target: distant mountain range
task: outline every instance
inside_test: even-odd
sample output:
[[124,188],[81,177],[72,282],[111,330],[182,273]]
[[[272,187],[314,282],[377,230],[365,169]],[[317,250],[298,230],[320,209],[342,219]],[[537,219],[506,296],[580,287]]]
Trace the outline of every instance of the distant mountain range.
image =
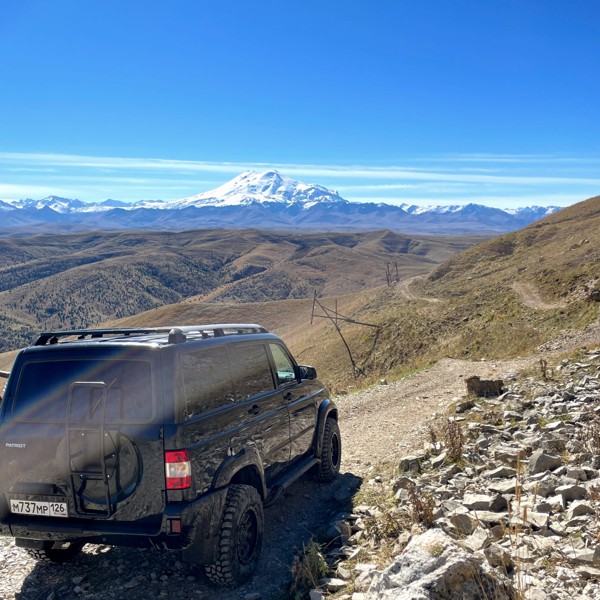
[[201,228],[249,228],[291,230],[343,230],[354,231],[384,229],[423,234],[468,234],[475,233],[494,234],[516,230],[557,211],[559,207],[528,207],[511,210],[503,210],[476,204],[422,207],[408,204],[398,205],[350,202],[337,193],[322,186],[295,181],[274,171],[261,172],[246,171],[218,188],[195,196],[174,201],[144,200],[130,204],[110,199],[100,203],[92,203],[52,196],[39,200],[0,201],[0,230],[13,230],[51,229],[55,231],[76,231],[99,229],[179,230]]

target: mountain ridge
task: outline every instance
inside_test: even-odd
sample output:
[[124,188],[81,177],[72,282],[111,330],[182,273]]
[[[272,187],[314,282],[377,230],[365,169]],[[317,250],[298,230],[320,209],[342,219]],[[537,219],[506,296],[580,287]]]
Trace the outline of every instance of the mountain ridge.
[[349,202],[337,192],[320,185],[299,182],[274,171],[246,171],[216,189],[174,201],[144,200],[129,204],[113,200],[91,203],[54,196],[38,200],[30,199],[0,203],[2,218],[0,229],[17,228],[39,228],[51,222],[56,230],[122,229],[177,230],[205,227],[323,230],[361,231],[385,228],[424,234],[466,234],[476,232],[495,234],[516,230],[560,210],[557,206],[548,207],[532,206],[505,210],[477,204],[421,207],[407,204],[398,205],[366,202]]

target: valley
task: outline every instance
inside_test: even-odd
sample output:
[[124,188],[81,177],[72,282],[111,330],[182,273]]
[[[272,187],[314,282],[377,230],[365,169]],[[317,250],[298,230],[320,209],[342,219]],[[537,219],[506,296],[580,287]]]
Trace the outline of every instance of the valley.
[[216,229],[181,232],[137,232],[43,235],[0,239],[0,349],[6,351],[25,345],[42,329],[69,329],[96,326],[106,321],[130,317],[154,309],[180,303],[253,303],[255,309],[260,303],[311,298],[315,292],[320,296],[332,296],[362,292],[386,284],[386,265],[391,264],[398,279],[426,272],[479,239],[475,237],[415,237],[388,231],[358,233],[302,234],[268,232],[250,229],[242,231]]
[[[185,232],[132,232],[34,236],[0,240],[4,264],[0,269],[0,325],[2,349],[8,351],[28,343],[39,330],[97,326],[103,324],[126,327],[212,322],[257,322],[283,336],[301,361],[315,365],[326,383],[335,391],[366,385],[384,377],[420,369],[447,355],[460,359],[507,358],[526,355],[568,330],[581,330],[597,319],[600,274],[599,263],[600,200],[595,198],[570,207],[516,232],[492,238],[408,236],[389,231],[358,233],[298,234],[259,231],[209,230]],[[345,346],[328,319],[312,317],[314,291],[325,306],[355,320],[376,325],[378,329],[342,322],[341,331],[363,376],[356,382]]]
[[[339,325],[358,366],[366,375],[356,381],[347,352],[332,324],[326,319],[315,319],[311,325],[312,301],[310,297],[257,303],[213,302],[211,295],[157,308],[113,323],[134,326],[183,322],[236,321],[257,321],[284,337],[300,360],[316,366],[321,376],[334,391],[352,389],[375,382],[381,377],[399,376],[428,366],[444,357],[473,360],[488,359],[509,359],[530,354],[571,331],[580,331],[597,321],[600,292],[600,197],[573,206],[521,230],[481,242],[453,255],[427,273],[405,268],[398,281],[389,286],[379,279],[378,286],[341,295],[329,294],[321,301],[331,310],[337,304],[339,312],[356,320],[380,326],[377,330],[349,323]],[[336,291],[346,291],[340,284]]]

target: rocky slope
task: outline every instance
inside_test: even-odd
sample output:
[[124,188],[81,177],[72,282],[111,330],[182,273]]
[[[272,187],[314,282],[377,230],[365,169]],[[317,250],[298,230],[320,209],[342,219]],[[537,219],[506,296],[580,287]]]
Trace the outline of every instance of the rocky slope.
[[[537,376],[509,383],[507,391],[497,398],[476,399],[470,397],[456,405],[456,414],[430,429],[430,438],[420,452],[399,459],[394,477],[373,476],[362,488],[371,488],[375,504],[355,507],[354,514],[341,516],[337,524],[342,544],[337,569],[351,582],[354,592],[335,595],[354,600],[405,600],[417,598],[516,598],[545,599],[596,598],[600,596],[600,399],[600,348],[583,352],[577,360],[564,360],[553,370],[542,359]],[[382,566],[379,561],[387,543],[394,558]],[[388,522],[387,530],[374,526],[374,518]],[[312,599],[320,598],[321,590],[313,590]],[[339,560],[348,556],[354,557],[352,561]]]

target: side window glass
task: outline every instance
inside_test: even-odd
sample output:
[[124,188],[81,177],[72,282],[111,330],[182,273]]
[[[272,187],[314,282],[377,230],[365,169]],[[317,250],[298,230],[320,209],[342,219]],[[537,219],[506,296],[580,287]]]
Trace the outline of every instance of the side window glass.
[[243,401],[254,395],[274,389],[273,378],[266,347],[261,344],[240,344],[232,347],[231,362],[236,400]]
[[186,405],[187,418],[231,403],[234,399],[226,349],[222,347],[213,347],[180,354],[180,361]]
[[296,380],[296,377],[293,364],[290,358],[283,348],[276,344],[269,344],[270,349],[274,360],[276,370],[278,386],[284,386]]

